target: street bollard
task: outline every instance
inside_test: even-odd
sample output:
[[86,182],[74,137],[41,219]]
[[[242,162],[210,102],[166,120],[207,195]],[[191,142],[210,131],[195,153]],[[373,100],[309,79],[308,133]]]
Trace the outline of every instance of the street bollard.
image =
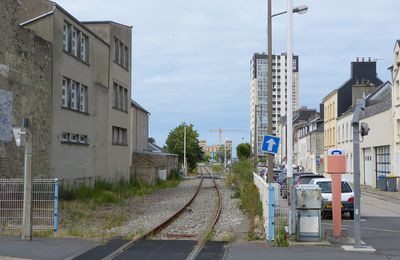
[[334,237],[340,237],[342,233],[341,205],[342,201],[341,200],[341,174],[344,174],[346,171],[346,158],[343,151],[339,150],[332,150],[335,151],[340,151],[340,154],[336,154],[329,151],[330,155],[327,156],[327,169],[328,173],[332,175],[332,209],[333,229],[333,233]]

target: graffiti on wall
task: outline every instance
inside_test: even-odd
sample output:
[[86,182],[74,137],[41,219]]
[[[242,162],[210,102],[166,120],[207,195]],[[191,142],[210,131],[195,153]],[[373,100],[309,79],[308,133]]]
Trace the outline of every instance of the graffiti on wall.
[[3,90],[0,89],[0,141],[7,142],[11,142],[13,137],[12,124],[12,104],[13,96],[11,92]]

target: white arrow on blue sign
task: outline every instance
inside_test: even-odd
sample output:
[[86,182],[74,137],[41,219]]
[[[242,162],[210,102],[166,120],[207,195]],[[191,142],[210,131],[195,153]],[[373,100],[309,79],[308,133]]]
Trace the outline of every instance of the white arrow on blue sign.
[[265,152],[273,154],[277,154],[280,141],[280,138],[275,136],[265,135],[263,141],[262,148],[261,150]]

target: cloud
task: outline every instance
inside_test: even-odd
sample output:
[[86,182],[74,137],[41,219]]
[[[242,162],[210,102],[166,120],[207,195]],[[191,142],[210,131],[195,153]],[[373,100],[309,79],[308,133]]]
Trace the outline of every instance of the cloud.
[[[63,0],[57,2],[77,18],[83,20],[112,20],[133,26],[133,98],[151,112],[150,131],[160,143],[164,142],[169,131],[182,121],[193,122],[201,131],[200,135],[212,142],[217,142],[216,135],[207,131],[212,128],[232,128],[245,129],[243,136],[248,141],[249,118],[250,60],[254,52],[262,52],[266,50],[265,19],[265,1],[257,0],[244,1],[240,0],[171,0],[167,1],[157,0],[136,1],[122,0],[109,1],[103,0]],[[350,76],[350,62],[359,56],[383,59],[378,61],[378,75],[383,80],[390,79],[386,69],[392,63],[392,52],[395,40],[399,37],[400,26],[397,22],[400,0],[367,1],[363,0],[295,0],[294,5],[306,4],[310,7],[308,13],[294,16],[294,52],[300,56],[300,99],[301,105],[317,108],[322,98],[332,90],[342,84]],[[275,53],[286,52],[286,16],[273,18],[273,49]],[[286,10],[286,1],[273,1],[273,13]],[[227,134],[226,138],[232,138],[236,144],[242,141],[242,136],[237,134]]]

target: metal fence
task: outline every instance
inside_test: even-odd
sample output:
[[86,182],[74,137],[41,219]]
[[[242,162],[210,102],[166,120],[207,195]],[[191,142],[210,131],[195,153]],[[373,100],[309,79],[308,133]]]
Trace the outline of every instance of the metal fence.
[[278,184],[278,194],[275,198],[275,228],[276,232],[274,232],[278,235],[282,235],[282,232],[285,233],[288,226],[288,219],[290,207],[288,203],[288,199],[286,187]]
[[289,208],[286,189],[277,183],[266,183],[266,181],[257,174],[253,172],[253,178],[254,182],[258,189],[260,194],[260,198],[263,205],[263,222],[267,240],[271,241],[276,239],[278,235],[279,236],[283,236],[287,233],[288,221]]
[[[58,227],[58,179],[33,179],[32,188],[32,229],[37,230],[52,230],[57,231]],[[20,229],[22,226],[24,194],[24,179],[0,179],[0,229]]]

